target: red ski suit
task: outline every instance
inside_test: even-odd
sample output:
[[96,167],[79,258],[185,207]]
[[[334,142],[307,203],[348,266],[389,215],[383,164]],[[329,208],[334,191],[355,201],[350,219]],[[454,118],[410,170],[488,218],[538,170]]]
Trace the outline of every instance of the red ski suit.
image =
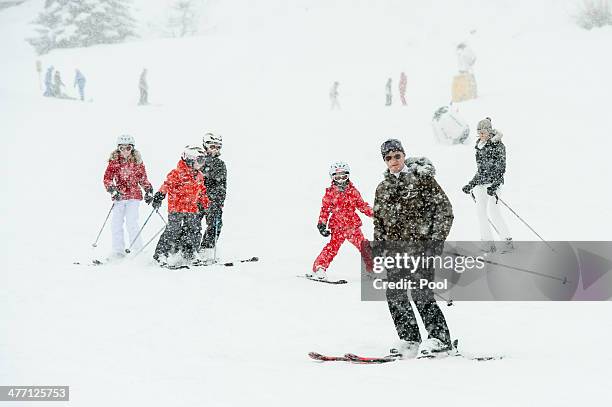
[[181,159],[178,163],[177,168],[172,170],[167,176],[166,180],[158,191],[168,195],[168,212],[193,213],[199,212],[198,203],[206,209],[209,204],[209,200],[206,194],[206,188],[204,184],[204,178],[201,171],[195,171],[191,168]]
[[363,200],[359,192],[349,180],[346,186],[342,192],[334,182],[326,191],[322,201],[322,205],[319,219],[319,223],[327,224],[331,232],[331,240],[323,249],[314,262],[313,267],[313,271],[320,267],[327,269],[339,250],[343,242],[347,240],[359,249],[367,265],[371,262],[369,253],[362,245],[365,239],[360,228],[362,224],[361,220],[355,210],[357,209],[369,217],[373,217],[373,211],[369,204]]
[[148,182],[146,171],[143,163],[138,159],[137,161],[131,160],[127,160],[121,157],[109,161],[103,180],[104,186],[107,190],[112,186],[116,187],[121,196],[121,200],[128,200],[133,199],[138,200],[142,200],[141,186],[145,191],[154,189],[149,181]]

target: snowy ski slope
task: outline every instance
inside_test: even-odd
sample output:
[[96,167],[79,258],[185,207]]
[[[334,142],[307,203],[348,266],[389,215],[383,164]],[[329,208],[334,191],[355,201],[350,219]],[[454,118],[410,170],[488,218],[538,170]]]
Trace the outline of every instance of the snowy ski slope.
[[[88,103],[42,98],[35,66],[36,56],[23,39],[32,34],[31,22],[44,1],[33,0],[0,11],[0,133],[2,141],[2,252],[4,263],[0,277],[0,385],[71,385],[71,406],[117,406],[364,405],[390,403],[467,406],[567,406],[579,404],[609,405],[611,307],[609,303],[459,303],[444,310],[452,332],[467,353],[506,355],[503,361],[479,363],[462,360],[405,361],[375,366],[315,363],[307,358],[307,352],[384,354],[397,337],[385,303],[359,301],[359,258],[353,247],[343,246],[328,275],[349,280],[343,287],[314,284],[294,276],[307,271],[324,243],[315,227],[330,162],[349,161],[353,180],[370,204],[385,167],[378,150],[382,141],[393,136],[402,140],[409,155],[425,155],[435,163],[438,181],[451,198],[456,217],[450,240],[478,240],[474,203],[460,191],[475,171],[472,146],[440,146],[435,143],[430,123],[434,110],[449,102],[456,43],[466,39],[477,53],[476,73],[480,97],[459,107],[472,127],[486,115],[503,132],[509,158],[504,198],[548,240],[611,240],[609,92],[612,87],[612,60],[608,52],[612,28],[583,32],[570,21],[573,2],[512,0],[414,1],[214,1],[208,7],[206,35],[182,39],[146,39],[118,45],[55,51],[40,58],[45,68],[52,63],[70,87],[77,66],[87,77]],[[224,134],[223,156],[230,171],[220,250],[222,258],[260,256],[260,263],[170,273],[151,264],[152,250],[119,265],[100,268],[76,266],[71,263],[104,256],[110,249],[110,232],[106,229],[97,250],[90,247],[111,203],[102,185],[102,174],[118,133],[134,134],[155,188],[176,164],[184,145],[199,142],[204,129]],[[408,75],[407,107],[384,108],[384,83],[390,75],[396,84],[402,69]],[[137,107],[138,75],[148,67],[151,107]],[[327,93],[334,79],[340,81],[340,111],[330,111]],[[508,213],[508,222],[516,240],[534,240],[534,236]],[[141,17],[159,12],[154,2],[136,1]],[[143,233],[146,240],[163,225],[154,217]],[[364,217],[364,234],[372,236],[372,223]],[[151,208],[141,205],[141,221]]]

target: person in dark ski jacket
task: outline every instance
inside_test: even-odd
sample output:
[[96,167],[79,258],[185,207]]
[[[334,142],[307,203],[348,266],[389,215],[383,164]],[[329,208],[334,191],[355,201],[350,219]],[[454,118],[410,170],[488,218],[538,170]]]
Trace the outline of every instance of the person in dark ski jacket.
[[222,222],[223,208],[226,196],[227,182],[227,170],[224,161],[219,158],[222,146],[222,136],[218,134],[207,132],[203,137],[203,146],[206,153],[206,161],[204,166],[201,170],[204,176],[208,196],[210,200],[210,207],[204,212],[200,212],[200,222],[205,216],[206,220],[206,229],[201,244],[201,254],[202,260],[207,261],[216,260],[216,245],[220,235],[222,226]]
[[[444,243],[450,231],[454,218],[451,204],[447,196],[435,179],[435,167],[426,157],[406,159],[404,149],[399,140],[391,139],[382,144],[381,149],[382,156],[388,167],[383,181],[377,186],[373,210],[374,214],[374,240],[400,248],[410,256],[441,255]],[[417,351],[423,354],[448,351],[452,348],[450,333],[444,317],[434,298],[433,292],[428,287],[421,289],[411,289],[411,296],[428,332],[428,339],[422,342],[416,317],[406,289],[387,289],[386,294],[389,309],[398,334],[401,340],[398,345],[400,353],[407,357],[414,357]],[[405,269],[386,269],[388,281],[399,281],[404,278],[419,281],[420,277],[432,281],[434,270],[422,265],[413,273],[406,273]]]
[[493,235],[492,227],[489,220],[494,224],[500,238],[504,240],[504,250],[512,250],[513,244],[506,223],[501,214],[497,197],[501,196],[501,189],[504,183],[504,178],[506,170],[506,150],[502,140],[503,134],[498,130],[492,128],[491,119],[487,117],[479,122],[477,128],[479,138],[475,146],[475,155],[477,167],[477,172],[469,183],[462,188],[463,192],[473,195],[477,205],[477,210],[481,236],[481,240],[484,241],[486,251],[496,251]]

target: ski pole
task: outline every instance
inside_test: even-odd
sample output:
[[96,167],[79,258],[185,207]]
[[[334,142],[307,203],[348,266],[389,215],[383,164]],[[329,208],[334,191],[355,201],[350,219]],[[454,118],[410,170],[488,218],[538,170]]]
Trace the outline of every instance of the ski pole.
[[167,226],[167,222],[161,214],[161,212],[160,214],[157,210],[157,212],[159,216],[166,226]]
[[526,226],[543,242],[554,252],[556,252],[554,248],[537,233],[532,227],[515,212],[505,201],[500,198],[499,198],[496,193],[496,198],[500,201],[501,201],[503,205],[507,207],[518,219]]
[[96,238],[94,243],[92,245],[94,248],[97,247],[97,243],[102,232],[114,207],[115,206],[115,202],[114,201],[107,215],[106,216],[105,220]]
[[136,236],[134,238],[129,247],[130,248],[125,249],[126,254],[127,253],[130,253],[132,247],[142,232],[144,228],[153,214],[153,213],[157,211],[158,210],[154,208],[143,224]]
[[214,248],[213,259],[216,264],[217,260],[217,255],[216,257],[217,245],[218,235],[217,230],[218,232],[218,226],[220,219],[220,218],[215,217],[215,231]]
[[145,248],[161,233],[166,229],[166,226],[163,226],[142,248],[136,253],[131,257],[133,258],[137,256],[144,251]]

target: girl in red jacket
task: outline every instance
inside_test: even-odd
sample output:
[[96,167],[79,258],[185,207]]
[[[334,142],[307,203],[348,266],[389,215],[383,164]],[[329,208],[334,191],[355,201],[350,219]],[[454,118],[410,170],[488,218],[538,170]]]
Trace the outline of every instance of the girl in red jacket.
[[359,249],[367,264],[369,257],[363,244],[365,240],[360,228],[362,224],[361,220],[355,211],[357,209],[369,217],[373,216],[372,208],[362,198],[359,192],[349,179],[350,168],[345,162],[337,162],[330,167],[329,173],[332,179],[332,185],[326,189],[317,226],[322,236],[326,237],[331,234],[331,240],[323,249],[314,262],[312,275],[319,279],[326,279],[326,270],[338,252],[343,242],[347,240]]
[[198,250],[201,237],[201,217],[199,213],[204,211],[208,207],[209,203],[204,182],[204,178],[200,170],[205,164],[205,151],[200,147],[187,145],[176,168],[169,173],[165,181],[153,198],[153,207],[158,210],[164,198],[168,195],[168,224],[157,245],[153,258],[162,265],[167,263],[168,256],[181,251],[183,259],[189,262],[194,259],[194,253]]
[[[130,242],[137,236],[139,230],[138,219],[138,211],[140,202],[143,198],[141,188],[145,191],[145,201],[151,200],[153,189],[151,184],[148,180],[146,172],[140,153],[135,149],[135,139],[130,135],[120,135],[117,140],[117,149],[112,152],[103,179],[105,189],[109,192],[114,203],[112,210],[113,215],[111,224],[112,236],[112,251],[116,257],[123,257],[125,248],[123,225],[125,221]],[[134,248],[138,249],[142,244],[139,237],[134,243]]]

